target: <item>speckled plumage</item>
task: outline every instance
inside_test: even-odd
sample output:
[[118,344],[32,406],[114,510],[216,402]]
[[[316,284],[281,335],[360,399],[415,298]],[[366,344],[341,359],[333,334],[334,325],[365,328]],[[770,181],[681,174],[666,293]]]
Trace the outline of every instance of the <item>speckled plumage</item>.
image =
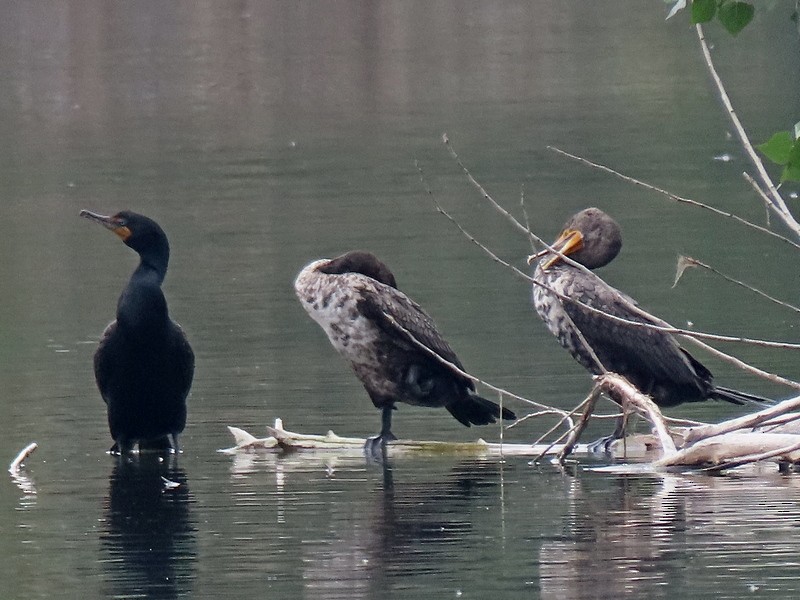
[[[348,361],[376,407],[383,410],[386,420],[396,402],[421,406],[444,407],[465,426],[493,423],[501,416],[500,406],[477,395],[472,381],[439,361],[417,345],[420,344],[459,369],[464,368],[452,349],[439,333],[433,321],[419,305],[397,289],[392,273],[370,253],[352,252],[332,260],[323,259],[312,262],[299,273],[294,285],[297,296],[306,311],[324,330],[334,348]],[[503,408],[502,417],[508,419],[515,418],[512,412]]]
[[[745,401],[765,401],[765,399],[714,385],[712,373],[681,347],[672,335],[658,330],[630,326],[605,318],[574,303],[565,301],[541,286],[533,284],[533,305],[550,331],[581,365],[594,374],[602,373],[603,369],[587,349],[588,344],[605,369],[623,375],[640,390],[650,395],[657,404],[665,407],[712,398],[741,404]],[[539,260],[534,273],[534,280],[562,295],[615,316],[631,321],[659,325],[659,320],[640,309],[633,300],[592,273],[587,273],[551,254],[547,254]],[[602,267],[615,258],[621,247],[621,232],[615,221],[598,209],[590,208],[575,214],[565,225],[562,234],[553,246],[577,262],[591,268]],[[574,249],[562,250],[576,231],[582,234]]]

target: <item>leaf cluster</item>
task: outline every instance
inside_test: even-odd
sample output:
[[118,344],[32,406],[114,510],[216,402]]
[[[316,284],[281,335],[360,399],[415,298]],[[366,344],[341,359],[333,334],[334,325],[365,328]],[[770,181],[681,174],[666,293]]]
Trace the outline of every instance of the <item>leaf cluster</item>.
[[752,21],[755,11],[754,5],[740,0],[692,0],[691,7],[691,16],[693,25],[709,22],[716,17],[726,30],[733,35],[737,34]]

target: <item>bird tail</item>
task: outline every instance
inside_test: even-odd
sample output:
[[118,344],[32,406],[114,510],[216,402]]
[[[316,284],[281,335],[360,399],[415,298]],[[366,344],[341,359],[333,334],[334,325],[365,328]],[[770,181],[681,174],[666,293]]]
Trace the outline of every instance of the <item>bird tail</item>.
[[494,402],[481,397],[473,393],[467,393],[450,404],[445,407],[459,422],[468,427],[472,425],[484,425],[496,422],[498,418],[509,420],[516,420],[516,416],[512,411],[500,406]]
[[715,386],[713,391],[710,396],[715,399],[722,400],[739,405],[749,404],[747,403],[762,405],[771,405],[776,404],[774,400],[728,388]]

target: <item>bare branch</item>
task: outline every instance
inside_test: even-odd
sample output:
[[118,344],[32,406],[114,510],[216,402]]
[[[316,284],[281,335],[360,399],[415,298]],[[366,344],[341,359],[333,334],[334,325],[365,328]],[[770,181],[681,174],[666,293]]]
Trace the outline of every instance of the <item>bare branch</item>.
[[756,153],[732,105],[721,80],[715,69],[708,46],[705,40],[702,25],[696,24],[696,32],[699,40],[706,65],[717,88],[719,95],[743,147],[756,169],[762,182],[769,192],[770,204],[775,208],[775,212],[796,235],[800,238],[800,224],[796,221],[768,174],[761,160]]

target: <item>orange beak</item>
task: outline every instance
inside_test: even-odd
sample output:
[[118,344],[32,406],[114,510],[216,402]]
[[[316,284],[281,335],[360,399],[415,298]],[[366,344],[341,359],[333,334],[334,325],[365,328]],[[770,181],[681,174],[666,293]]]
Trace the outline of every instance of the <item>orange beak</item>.
[[84,217],[93,221],[99,223],[116,234],[124,241],[130,237],[131,231],[128,227],[124,225],[118,217],[114,216],[105,216],[86,210],[81,210],[79,216]]
[[[580,231],[571,229],[567,229],[562,232],[558,238],[552,245],[553,249],[558,251],[567,256],[579,250],[583,247],[583,237]],[[542,269],[546,270],[562,259],[558,255],[554,255],[542,265]],[[528,257],[529,264],[535,260],[549,253],[548,249]]]

